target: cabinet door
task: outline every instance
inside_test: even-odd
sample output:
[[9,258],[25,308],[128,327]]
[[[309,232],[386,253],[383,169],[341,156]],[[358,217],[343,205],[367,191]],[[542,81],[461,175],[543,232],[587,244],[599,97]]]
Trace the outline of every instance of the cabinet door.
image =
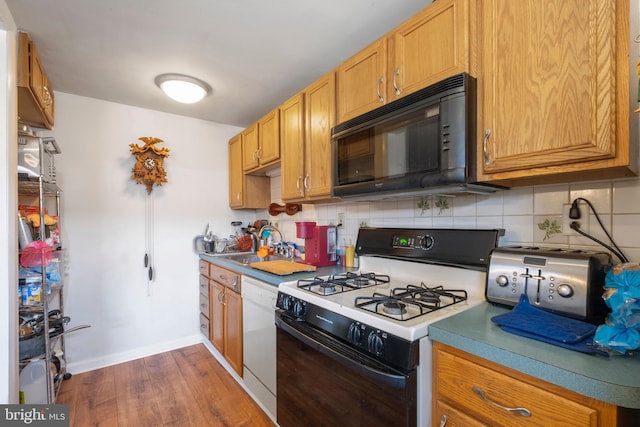
[[[482,2],[482,88],[479,136],[479,170],[485,174],[482,180],[498,180],[504,178],[541,175],[612,166],[614,156],[628,156],[628,129],[617,127],[616,114],[628,110],[628,78],[620,79],[618,74],[627,72],[616,68],[616,51],[625,50],[623,45],[616,46],[616,32],[628,29],[628,3],[609,0],[553,0],[542,3],[535,0],[490,0]],[[616,96],[626,98],[616,107]],[[617,66],[627,69],[629,65],[620,61]],[[623,44],[627,41],[619,37],[617,42]],[[616,19],[620,19],[620,25],[616,31]]]
[[254,124],[245,129],[241,134],[242,138],[242,147],[243,169],[245,172],[258,167],[259,166],[258,153],[259,146],[258,143],[258,124],[254,122]]
[[35,44],[31,42],[28,34],[23,32],[18,32],[18,70],[17,75],[18,97],[18,113],[22,121],[33,126],[42,127],[50,129],[54,126],[54,94],[47,77],[41,64]]
[[226,311],[225,338],[225,350],[224,354],[226,359],[236,372],[242,377],[243,375],[243,346],[242,323],[242,300],[240,294],[229,290],[225,293],[226,299],[226,303],[225,307]]
[[238,135],[229,141],[229,206],[232,208],[241,208],[244,204],[244,197],[245,177],[243,172],[242,155],[242,144],[241,135]]
[[50,85],[42,66],[34,43],[30,43],[30,83],[37,101],[48,123],[53,127],[53,92],[50,87]]
[[225,301],[225,286],[215,281],[211,280],[210,283],[210,290],[209,294],[210,300],[210,317],[209,315],[210,324],[209,328],[210,332],[210,340],[216,349],[222,354],[224,354],[225,313],[224,307]]
[[284,103],[280,108],[282,157],[281,166],[281,198],[285,201],[296,201],[304,198],[304,192],[303,181],[305,174],[304,160],[306,155],[305,150],[304,117],[304,98],[302,92],[296,95]]
[[246,175],[243,170],[243,154],[242,135],[238,135],[229,141],[229,207],[232,209],[247,209],[266,208],[270,202],[270,180],[268,176],[250,175]]
[[259,146],[258,151],[258,158],[261,167],[272,163],[280,159],[279,109],[276,109],[258,121],[259,134],[258,141]]
[[335,115],[335,72],[330,72],[305,90],[306,129],[305,150],[305,165],[306,173],[304,181],[307,199],[327,198],[331,195],[332,178],[331,129],[334,125]]
[[338,68],[337,82],[338,92],[338,123],[357,116],[383,105],[386,101],[386,76],[385,76],[387,60],[386,38],[384,36],[341,64]]
[[390,101],[401,97],[451,76],[463,72],[469,72],[469,17],[467,0],[443,0],[434,3],[395,29],[389,38],[389,63],[387,93]]

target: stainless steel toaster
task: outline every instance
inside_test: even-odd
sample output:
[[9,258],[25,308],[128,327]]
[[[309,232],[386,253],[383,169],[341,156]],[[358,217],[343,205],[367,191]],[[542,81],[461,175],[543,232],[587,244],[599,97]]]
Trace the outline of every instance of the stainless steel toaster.
[[611,255],[604,252],[554,248],[513,246],[495,248],[490,255],[486,286],[486,297],[489,302],[510,306],[516,305],[521,295],[526,294],[531,305],[561,315],[578,319],[597,324],[602,323],[608,311],[602,297],[604,290],[606,272],[612,263]]

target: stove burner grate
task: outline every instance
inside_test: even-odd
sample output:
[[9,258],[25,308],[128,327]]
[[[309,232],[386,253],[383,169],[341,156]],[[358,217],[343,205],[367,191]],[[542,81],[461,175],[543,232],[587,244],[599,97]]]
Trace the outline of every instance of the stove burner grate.
[[392,289],[389,295],[375,293],[371,296],[361,296],[355,298],[355,307],[397,320],[405,321],[463,301],[467,300],[467,292],[463,290],[445,289],[441,286],[429,287],[423,283],[419,286],[411,285],[404,287]]
[[310,279],[300,279],[297,283],[298,288],[306,289],[308,291],[321,295],[326,296],[385,283],[390,281],[389,275],[382,275],[374,273],[359,273],[347,272],[343,274],[331,275],[325,278],[317,277]]

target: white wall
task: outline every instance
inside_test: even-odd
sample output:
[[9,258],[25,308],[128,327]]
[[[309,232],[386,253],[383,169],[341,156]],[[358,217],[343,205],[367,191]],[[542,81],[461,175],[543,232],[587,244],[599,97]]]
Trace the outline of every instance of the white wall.
[[[198,310],[198,276],[197,255],[192,252],[192,241],[195,235],[202,234],[208,221],[214,229],[231,233],[231,220],[254,215],[232,212],[228,207],[228,139],[241,130],[235,127],[56,92],[56,122],[53,134],[63,152],[55,157],[58,174],[58,186],[63,189],[61,218],[63,245],[66,249],[65,298],[66,314],[72,318],[69,326],[89,323],[92,327],[67,335],[67,359],[70,372],[80,372],[200,341]],[[148,288],[144,265],[146,224],[145,219],[146,189],[129,178],[134,161],[129,144],[143,144],[138,137],[153,136],[165,140],[159,145],[170,149],[170,156],[165,161],[168,183],[153,189],[154,221],[154,261],[156,278]]]

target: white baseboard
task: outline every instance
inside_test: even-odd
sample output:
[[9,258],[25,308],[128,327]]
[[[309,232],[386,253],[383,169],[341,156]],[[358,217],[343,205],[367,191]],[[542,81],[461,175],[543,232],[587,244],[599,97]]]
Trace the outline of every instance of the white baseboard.
[[67,364],[67,371],[73,374],[77,374],[90,371],[141,358],[153,355],[204,342],[202,334],[196,334],[191,336],[186,337],[176,340],[158,343],[153,345],[138,348],[116,354],[108,355],[103,357]]

